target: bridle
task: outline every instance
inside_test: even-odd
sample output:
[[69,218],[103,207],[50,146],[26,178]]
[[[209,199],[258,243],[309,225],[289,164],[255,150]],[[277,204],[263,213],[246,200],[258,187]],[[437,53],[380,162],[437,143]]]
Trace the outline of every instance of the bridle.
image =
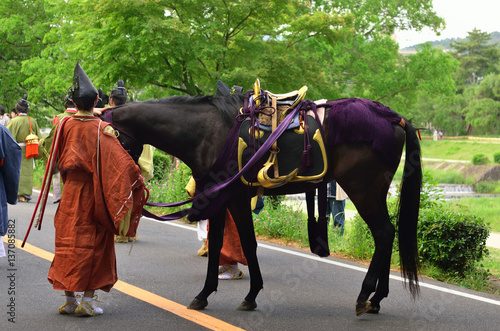
[[[117,129],[114,124],[113,119],[113,108],[106,111],[102,116],[104,121],[110,123],[113,127],[115,131],[115,135],[124,149],[125,149],[134,160],[137,164],[139,158],[142,153],[142,148],[143,144],[142,144],[136,139],[131,135],[122,130]],[[131,145],[129,141],[128,145],[123,138],[123,136],[127,137],[132,143]]]

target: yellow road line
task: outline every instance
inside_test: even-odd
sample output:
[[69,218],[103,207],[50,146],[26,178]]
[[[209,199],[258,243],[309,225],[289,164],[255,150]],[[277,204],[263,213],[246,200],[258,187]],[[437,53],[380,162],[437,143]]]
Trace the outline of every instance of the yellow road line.
[[[118,280],[114,287],[116,290],[133,297],[170,312],[180,317],[212,330],[245,330],[195,310],[188,310],[185,306],[135,286],[122,281]],[[22,240],[16,239],[16,247],[34,255],[49,261],[53,260],[54,254],[27,243],[25,244],[24,248],[21,248]],[[3,240],[6,244],[8,241],[7,236],[4,236]]]

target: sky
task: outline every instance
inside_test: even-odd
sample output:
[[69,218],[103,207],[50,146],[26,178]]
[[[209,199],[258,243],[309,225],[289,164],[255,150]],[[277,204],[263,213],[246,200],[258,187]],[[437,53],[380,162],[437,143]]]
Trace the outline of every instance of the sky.
[[422,32],[410,31],[402,31],[396,32],[397,41],[400,45],[400,49],[410,46],[428,41],[434,41],[449,38],[462,38],[467,37],[468,33],[476,28],[484,32],[490,33],[496,31],[500,31],[500,0],[433,0],[434,11],[446,21],[446,28],[442,31],[440,37],[429,29],[423,30]]

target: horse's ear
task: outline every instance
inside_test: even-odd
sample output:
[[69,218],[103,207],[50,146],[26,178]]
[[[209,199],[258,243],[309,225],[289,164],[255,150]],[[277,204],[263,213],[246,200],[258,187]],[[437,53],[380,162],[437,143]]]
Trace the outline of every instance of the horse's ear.
[[243,87],[235,85],[233,85],[232,88],[232,92],[238,94],[242,93],[243,89]]
[[231,91],[229,87],[226,84],[219,80],[217,83],[217,91],[216,95],[219,96],[226,96],[230,95]]

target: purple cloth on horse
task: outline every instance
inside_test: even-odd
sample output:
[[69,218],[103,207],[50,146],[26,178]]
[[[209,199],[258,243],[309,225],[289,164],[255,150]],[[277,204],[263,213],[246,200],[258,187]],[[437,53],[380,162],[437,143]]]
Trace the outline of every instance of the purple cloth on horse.
[[400,123],[402,117],[398,114],[388,107],[378,102],[366,99],[354,98],[347,98],[333,101],[327,103],[331,108],[328,115],[328,132],[327,145],[329,149],[343,143],[363,143],[370,142],[373,149],[381,154],[382,158],[390,165],[395,165],[400,161],[395,153],[396,149],[396,143],[393,126],[391,125]]

